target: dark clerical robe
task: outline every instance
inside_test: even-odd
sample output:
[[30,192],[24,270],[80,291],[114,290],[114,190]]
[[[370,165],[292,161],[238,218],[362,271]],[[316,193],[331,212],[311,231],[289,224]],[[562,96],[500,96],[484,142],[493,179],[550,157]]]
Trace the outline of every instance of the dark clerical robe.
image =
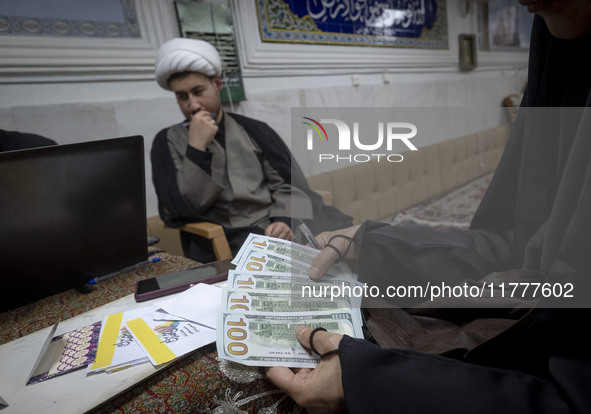
[[[306,220],[315,234],[323,231],[351,226],[351,219],[333,207],[324,205],[319,195],[310,189],[303,173],[295,161],[291,159],[291,153],[280,137],[265,123],[235,114],[225,114],[216,138],[208,147],[209,151],[207,160],[188,144],[186,127],[173,126],[159,132],[154,141],[151,154],[153,169],[153,179],[158,199],[160,217],[171,227],[178,227],[189,222],[202,221],[212,221],[223,226],[231,248],[235,254],[249,233],[262,233],[269,224],[276,220],[289,221],[293,211],[297,211],[298,217]],[[216,260],[209,242],[194,235],[182,232],[181,238],[185,255],[201,262]]]

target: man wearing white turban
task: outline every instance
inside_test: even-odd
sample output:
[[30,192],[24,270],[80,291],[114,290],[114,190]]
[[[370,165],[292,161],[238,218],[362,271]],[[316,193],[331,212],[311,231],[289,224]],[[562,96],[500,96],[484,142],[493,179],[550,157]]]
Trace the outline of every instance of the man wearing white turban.
[[[224,112],[221,102],[222,78],[222,60],[216,49],[205,41],[178,37],[165,43],[158,50],[155,64],[156,80],[162,88],[172,91],[185,118],[183,122],[164,129],[156,135],[151,153],[154,183],[158,199],[160,216],[167,225],[175,228],[192,221],[211,221],[223,226],[232,252],[236,253],[249,233],[257,233],[292,240],[291,224],[292,209],[298,212],[298,217],[307,220],[316,232],[344,227],[351,223],[351,219],[332,207],[324,206],[319,196],[310,190],[305,178],[282,139],[265,123],[239,115]],[[185,256],[204,262],[216,260],[209,242],[189,233],[180,232]]]
[[163,89],[172,90],[169,84],[169,79],[171,75],[184,72],[195,72],[203,74],[209,77],[221,76],[222,72],[222,63],[221,58],[217,50],[209,43],[201,40],[185,38],[177,38],[166,42],[160,46],[157,53],[155,70],[157,82]]

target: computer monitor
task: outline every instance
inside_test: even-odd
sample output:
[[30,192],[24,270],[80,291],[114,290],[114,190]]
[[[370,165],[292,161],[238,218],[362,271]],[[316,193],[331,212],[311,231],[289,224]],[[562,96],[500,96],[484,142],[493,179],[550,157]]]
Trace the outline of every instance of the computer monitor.
[[4,311],[71,288],[82,288],[89,279],[147,260],[147,238],[143,136],[132,136],[0,153],[0,311]]

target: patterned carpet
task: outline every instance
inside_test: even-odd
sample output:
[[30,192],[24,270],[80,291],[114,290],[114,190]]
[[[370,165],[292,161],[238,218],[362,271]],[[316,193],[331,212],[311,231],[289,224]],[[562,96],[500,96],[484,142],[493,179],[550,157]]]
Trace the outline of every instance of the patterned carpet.
[[[96,408],[92,413],[220,413],[300,413],[304,411],[282,392],[278,390],[256,369],[246,368],[218,360],[215,345],[210,345],[192,353],[126,392]],[[0,344],[6,343],[87,311],[133,293],[136,281],[157,275],[193,267],[198,263],[184,257],[171,255],[152,248],[150,258],[161,257],[160,261],[146,267],[114,277],[94,286],[92,292],[84,294],[72,289],[0,314]]]
[[493,173],[488,174],[472,181],[461,187],[453,191],[426,201],[410,208],[402,211],[393,217],[389,223],[393,225],[421,225],[435,227],[451,227],[461,229],[467,229],[492,179]]
[[218,414],[227,413],[302,413],[307,412],[296,405],[287,395],[270,384],[258,370],[233,366],[225,361],[218,361],[214,345],[201,349],[187,357],[130,391],[91,412],[96,413],[214,413]]
[[131,272],[119,275],[94,286],[92,292],[83,295],[74,288],[0,314],[0,345],[52,325],[61,320],[67,319],[108,303],[133,293],[136,281],[155,275],[188,268],[197,265],[195,261],[179,256],[175,256],[152,249],[153,254],[150,258],[159,257],[163,259],[151,265]]

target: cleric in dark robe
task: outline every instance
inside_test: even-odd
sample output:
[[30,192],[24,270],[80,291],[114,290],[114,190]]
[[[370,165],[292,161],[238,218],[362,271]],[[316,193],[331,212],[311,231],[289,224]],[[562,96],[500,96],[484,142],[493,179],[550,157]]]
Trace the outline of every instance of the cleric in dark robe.
[[[154,183],[158,199],[160,216],[169,227],[179,227],[189,222],[208,221],[223,225],[232,253],[236,253],[250,232],[290,240],[295,236],[291,226],[292,213],[297,211],[298,217],[307,221],[315,232],[346,227],[351,224],[351,219],[332,207],[323,205],[321,198],[308,187],[306,179],[282,139],[265,123],[240,115],[227,113],[222,109],[220,92],[223,87],[221,78],[222,60],[216,49],[207,42],[194,39],[178,38],[166,42],[159,48],[156,60],[156,77],[160,86],[175,93],[178,105],[186,118],[184,122],[162,130],[155,137],[151,153]],[[182,231],[181,239],[185,255],[201,262],[209,262],[216,259],[209,241]]]

